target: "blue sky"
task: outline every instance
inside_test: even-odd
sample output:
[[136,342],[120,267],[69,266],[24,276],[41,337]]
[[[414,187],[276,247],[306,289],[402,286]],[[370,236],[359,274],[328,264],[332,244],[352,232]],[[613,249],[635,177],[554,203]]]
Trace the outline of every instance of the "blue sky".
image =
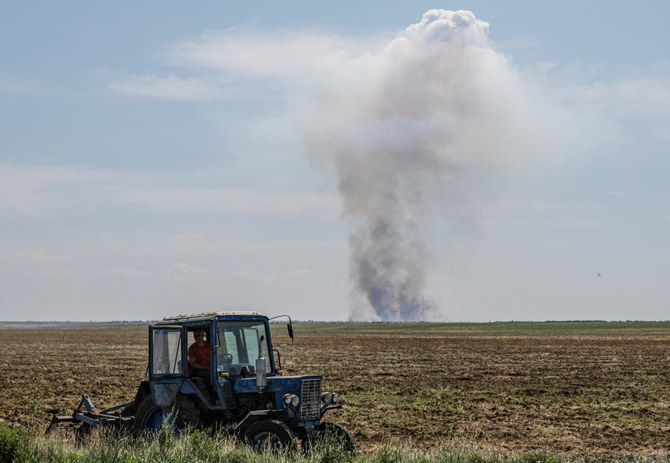
[[[667,186],[670,166],[670,41],[666,30],[670,9],[668,2],[343,2],[327,4],[316,2],[201,2],[194,6],[178,2],[3,2],[0,20],[0,320],[66,320],[155,319],[172,313],[233,309],[290,314],[299,319],[345,320],[357,302],[351,278],[349,236],[358,220],[347,215],[331,160],[317,161],[309,141],[325,147],[329,139],[320,128],[333,127],[340,113],[323,111],[323,91],[337,95],[343,114],[359,114],[347,106],[349,91],[372,79],[374,59],[430,9],[468,10],[488,25],[488,40],[481,47],[502,65],[513,110],[501,105],[492,126],[462,128],[478,140],[510,123],[510,144],[494,162],[476,162],[452,180],[460,187],[442,191],[420,231],[428,254],[422,295],[438,307],[433,320],[668,319],[670,254],[670,197]],[[489,99],[500,84],[494,79],[480,89]],[[376,318],[369,310],[353,310],[359,318]]]

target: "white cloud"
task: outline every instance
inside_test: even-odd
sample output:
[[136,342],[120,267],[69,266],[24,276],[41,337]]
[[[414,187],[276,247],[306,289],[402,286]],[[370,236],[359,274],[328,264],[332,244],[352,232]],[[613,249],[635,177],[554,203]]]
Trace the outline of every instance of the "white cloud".
[[230,275],[232,279],[246,280],[248,281],[259,280],[263,278],[263,274],[256,272],[252,272],[245,270],[240,270],[234,272]]
[[527,36],[525,37],[518,37],[498,42],[495,42],[496,49],[500,50],[504,52],[513,52],[521,50],[526,50],[539,48],[541,44],[539,40],[534,37]]
[[[346,249],[346,239],[338,240],[285,240],[268,238],[263,240],[242,240],[238,239],[228,240],[222,240],[220,236],[200,233],[189,233],[185,234],[151,236],[151,241],[163,250],[169,248],[177,252],[191,253],[208,255],[231,251],[239,251],[243,252],[252,251],[260,252],[273,251],[315,251],[342,250]],[[139,241],[137,252],[141,251],[147,244]]]
[[[307,30],[252,31],[237,29],[205,33],[196,38],[178,43],[166,52],[165,59],[172,70],[169,75],[129,76],[111,81],[108,86],[111,90],[128,95],[170,99],[195,100],[243,98],[248,99],[272,99],[292,88],[303,93],[319,82],[322,77],[338,70],[343,62],[357,59],[379,42],[378,38],[370,37],[343,38],[339,35]],[[192,74],[189,78],[177,77],[174,73],[178,70]]]
[[62,212],[64,208],[70,210],[94,200],[93,193],[101,193],[105,186],[119,182],[127,182],[128,174],[122,175],[118,172],[98,170],[77,166],[27,166],[7,164],[0,164],[0,216],[24,216],[41,218],[54,216]]
[[24,93],[30,91],[34,89],[34,84],[14,75],[3,72],[0,72],[0,93],[6,93],[13,94]]
[[508,197],[501,197],[485,202],[481,202],[478,206],[480,213],[483,217],[498,217],[523,216],[535,216],[541,214],[552,213],[556,213],[560,214],[570,212],[583,211],[584,206],[579,204],[573,204],[530,198]]
[[639,117],[655,117],[670,118],[670,78],[649,78],[647,79],[634,79],[568,88],[567,92],[574,93],[574,98],[585,104],[593,107],[603,114],[615,115],[622,118]]
[[27,261],[38,262],[57,263],[68,262],[72,260],[71,257],[67,256],[50,255],[34,249],[26,249],[15,254],[16,257],[23,259]]
[[70,256],[50,254],[42,250],[29,248],[7,253],[4,249],[0,249],[0,271],[4,270],[10,273],[18,273],[30,276],[66,276],[72,274],[71,265],[73,260]]
[[244,189],[216,188],[211,189],[183,186],[164,187],[155,186],[147,188],[132,188],[126,191],[119,192],[120,198],[128,202],[142,205],[158,210],[175,210],[206,211],[223,213],[252,214],[278,216],[294,216],[306,214],[319,214],[336,215],[339,207],[339,202],[337,196],[331,193],[279,194],[273,194],[261,193]]
[[670,126],[654,126],[652,127],[651,128],[651,134],[656,138],[657,138],[670,141]]
[[117,267],[98,270],[97,274],[109,277],[156,279],[170,280],[174,281],[207,282],[242,281],[257,281],[269,284],[275,284],[312,276],[311,270],[299,268],[280,271],[261,272],[245,270],[236,270],[224,275],[220,275],[210,269],[183,262],[175,262],[166,268],[156,271],[146,270],[129,267]]
[[261,281],[268,284],[273,284],[284,283],[290,280],[303,279],[312,275],[312,271],[305,269],[293,269],[279,272],[256,272],[245,270],[239,270],[232,273],[226,279],[249,281]]
[[152,274],[146,271],[128,267],[114,267],[100,270],[96,273],[106,276],[119,277],[126,277],[137,278],[150,277]]
[[122,80],[110,82],[106,85],[113,91],[133,96],[186,100],[204,100],[230,98],[236,94],[235,89],[223,86],[206,78],[196,78],[184,79],[171,75],[165,77],[153,76],[131,76]]
[[560,67],[552,63],[540,64],[524,70],[528,85],[538,87],[540,91],[550,96],[556,101],[563,104],[575,114],[579,114],[588,111],[605,118],[628,120],[632,118],[670,118],[670,70],[658,64],[645,74],[640,71],[634,74],[616,75],[603,64],[593,63],[589,65],[578,62],[567,66]]
[[146,172],[113,170],[102,170],[76,166],[63,167],[47,166],[26,167],[22,166],[0,165],[0,216],[57,217],[64,214],[74,215],[91,213],[112,204],[130,205],[157,211],[176,211],[180,210],[207,213],[227,213],[274,216],[299,216],[303,215],[334,216],[339,212],[339,201],[335,193],[284,193],[262,192],[240,188],[213,187],[209,188],[180,184],[180,179],[161,176]]
[[173,264],[161,272],[165,275],[170,278],[180,279],[189,278],[199,279],[206,278],[208,279],[212,277],[212,274],[209,270],[190,264],[179,262]]
[[96,272],[97,274],[109,277],[116,277],[136,279],[136,278],[151,279],[164,279],[177,281],[186,280],[192,281],[197,280],[209,281],[217,279],[215,275],[210,270],[191,264],[180,262],[175,262],[166,268],[159,270],[148,270],[130,267],[116,267],[103,269]]
[[249,77],[278,79],[293,79],[312,75],[315,70],[327,65],[334,57],[356,53],[357,47],[352,40],[346,40],[339,36],[306,30],[300,31],[287,31],[257,32],[234,30],[218,32],[208,32],[193,40],[187,41],[176,46],[167,54],[172,64],[190,67],[198,67],[217,70],[226,73],[242,74]]

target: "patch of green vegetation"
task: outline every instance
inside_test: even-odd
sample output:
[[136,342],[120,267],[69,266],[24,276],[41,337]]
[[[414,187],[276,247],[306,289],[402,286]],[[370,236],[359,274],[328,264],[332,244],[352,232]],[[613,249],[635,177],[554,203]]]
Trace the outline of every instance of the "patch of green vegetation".
[[[466,444],[450,445],[435,449],[422,449],[411,444],[387,443],[370,454],[352,454],[341,448],[331,445],[319,450],[307,452],[254,453],[251,449],[224,435],[210,434],[195,431],[171,438],[169,445],[161,437],[142,439],[132,439],[101,435],[84,446],[77,446],[60,438],[33,437],[20,440],[17,452],[12,453],[9,459],[1,459],[1,463],[17,462],[64,463],[137,463],[151,462],[174,463],[378,463],[581,463],[603,463],[608,460],[589,458],[573,458],[539,452],[507,455],[499,454]],[[623,463],[668,463],[670,459],[639,456],[631,456],[612,461]]]
[[28,446],[28,437],[23,431],[19,430],[11,429],[0,423],[0,463],[21,463],[27,461],[26,457]]
[[310,333],[347,332],[402,332],[406,334],[414,332],[448,332],[453,335],[482,335],[486,336],[515,335],[564,335],[568,334],[617,335],[635,334],[636,336],[658,334],[670,334],[670,321],[553,321],[539,322],[507,321],[478,323],[462,322],[458,323],[452,322],[431,323],[427,322],[412,323],[394,322],[295,322],[294,326],[298,332]]

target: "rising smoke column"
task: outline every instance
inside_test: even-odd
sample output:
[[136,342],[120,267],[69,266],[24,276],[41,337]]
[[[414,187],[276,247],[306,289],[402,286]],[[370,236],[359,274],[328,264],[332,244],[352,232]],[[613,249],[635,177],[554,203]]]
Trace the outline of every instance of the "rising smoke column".
[[316,103],[307,126],[307,136],[312,158],[333,164],[343,204],[342,217],[349,222],[350,271],[354,300],[350,318],[374,320],[432,320],[440,317],[437,304],[424,294],[433,251],[426,237],[427,224],[434,221],[436,213],[463,197],[473,175],[485,165],[491,165],[513,147],[509,141],[517,139],[521,101],[518,86],[505,58],[491,49],[487,41],[488,24],[479,20],[469,11],[430,10],[424,14],[421,22],[410,26],[381,50],[361,56],[342,65],[327,82],[325,91]]

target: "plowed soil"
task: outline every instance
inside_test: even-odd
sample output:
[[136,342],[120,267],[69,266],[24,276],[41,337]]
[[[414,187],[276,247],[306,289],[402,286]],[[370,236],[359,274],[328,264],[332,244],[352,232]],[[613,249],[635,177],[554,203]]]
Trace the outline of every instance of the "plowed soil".
[[[667,455],[670,450],[670,324],[551,323],[547,324],[497,324],[475,325],[441,324],[296,324],[296,345],[280,348],[284,368],[291,374],[318,373],[324,375],[324,390],[339,391],[344,407],[326,417],[347,427],[363,450],[371,450],[386,442],[410,442],[420,447],[472,444],[503,454],[542,451],[551,454],[613,458],[631,455]],[[62,329],[0,329],[0,421],[41,434],[54,413],[70,412],[85,391],[99,409],[131,401],[147,369],[146,327],[125,327]]]

